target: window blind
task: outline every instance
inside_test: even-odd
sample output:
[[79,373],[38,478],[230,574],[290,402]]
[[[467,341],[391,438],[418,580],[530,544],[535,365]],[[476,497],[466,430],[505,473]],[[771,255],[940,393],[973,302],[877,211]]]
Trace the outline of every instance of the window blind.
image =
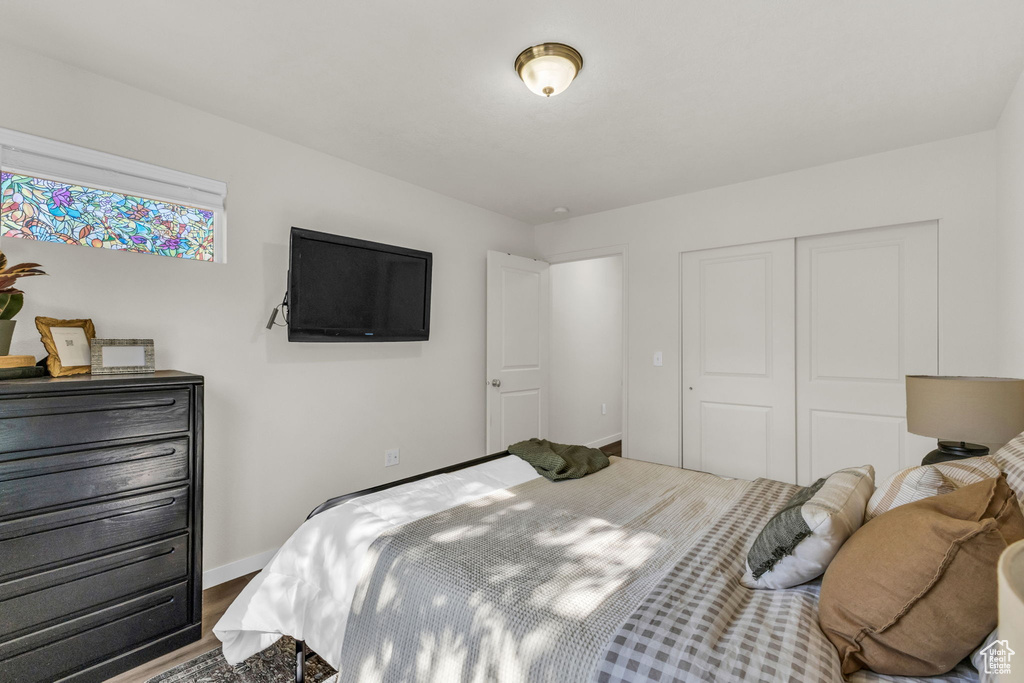
[[223,212],[225,208],[227,185],[223,182],[111,154],[6,129],[0,128],[0,167],[5,171],[101,189]]

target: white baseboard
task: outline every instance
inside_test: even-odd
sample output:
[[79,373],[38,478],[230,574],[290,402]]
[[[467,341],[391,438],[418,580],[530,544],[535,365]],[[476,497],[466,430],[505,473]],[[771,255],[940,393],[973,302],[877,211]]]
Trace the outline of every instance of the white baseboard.
[[233,562],[203,572],[202,581],[202,586],[204,590],[239,577],[262,569],[279,549],[275,548],[270,550]]
[[600,448],[611,443],[621,440],[622,435],[621,432],[601,438],[586,444],[587,447],[592,448]]

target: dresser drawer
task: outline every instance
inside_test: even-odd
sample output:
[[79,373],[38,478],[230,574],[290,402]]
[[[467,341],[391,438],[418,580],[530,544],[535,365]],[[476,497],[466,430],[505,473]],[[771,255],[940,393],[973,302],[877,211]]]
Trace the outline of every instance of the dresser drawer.
[[129,437],[135,437],[186,432],[189,428],[189,389],[177,389],[57,396],[41,396],[6,400],[0,403],[0,453],[91,443]]
[[50,507],[186,480],[189,476],[189,443],[186,436],[169,440],[72,452],[55,455],[0,462],[0,519]]
[[152,590],[163,585],[186,579],[188,571],[188,535],[183,535],[172,539],[144,545],[0,585],[0,644],[15,634],[22,634],[66,620],[66,616],[75,615]]
[[181,583],[4,643],[0,643],[0,681],[27,683],[51,682],[96,663],[102,662],[188,624],[187,583]]
[[0,523],[0,579],[32,569],[43,567],[118,546],[143,541],[151,537],[186,529],[189,518],[189,488],[183,487],[84,506]]

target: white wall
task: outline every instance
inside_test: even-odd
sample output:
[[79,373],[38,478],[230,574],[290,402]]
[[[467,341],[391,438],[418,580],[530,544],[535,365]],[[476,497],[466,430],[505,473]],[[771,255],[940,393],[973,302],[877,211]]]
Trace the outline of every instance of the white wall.
[[[551,301],[549,403],[549,439],[558,442],[600,446],[619,440],[622,432],[622,323],[622,255],[614,255],[591,259],[552,264],[550,268]],[[606,415],[601,412],[601,403],[606,405]]]
[[[532,256],[534,238],[529,226],[130,87],[23,52],[3,48],[0,55],[5,73],[33,74],[19,80],[18,95],[0,98],[0,126],[228,181],[228,263],[219,265],[6,238],[0,246],[15,261],[40,261],[50,275],[25,282],[27,304],[19,317],[12,353],[44,354],[32,321],[36,315],[92,318],[101,337],[154,337],[158,365],[206,375],[205,567],[214,568],[280,545],[314,506],[329,497],[484,454],[484,294],[486,250],[494,249]],[[285,290],[288,227],[302,226],[434,252],[431,340],[424,343],[288,344],[282,327],[268,332],[262,327]],[[401,465],[384,470],[383,453],[386,448],[401,447]]]
[[[629,244],[629,442],[632,457],[679,464],[679,251],[932,219],[940,220],[940,372],[962,374],[1024,374],[1024,277],[1018,263],[1024,244],[1024,94],[1020,84],[997,130],[540,226],[532,233],[523,224],[100,77],[5,46],[0,53],[6,72],[35,74],[19,82],[18,95],[0,98],[0,125],[229,182],[229,263],[217,265],[9,239],[0,245],[14,260],[41,261],[51,276],[26,281],[27,299],[11,353],[43,354],[31,320],[37,315],[92,318],[104,337],[155,337],[159,365],[207,375],[206,565],[209,569],[273,548],[324,498],[476,456],[484,451],[484,273],[487,248],[534,256]],[[413,344],[287,344],[282,330],[262,330],[270,309],[284,292],[288,227],[294,225],[434,251],[432,340]],[[383,450],[402,447],[402,465],[383,470]],[[996,230],[997,140],[1000,175],[1000,229]],[[652,368],[651,352],[664,350],[665,366]],[[997,270],[1003,297],[996,302]]]
[[[987,132],[832,164],[535,227],[540,256],[628,243],[628,412],[625,444],[631,457],[674,465],[680,464],[680,340],[679,255],[682,251],[936,219],[940,225],[940,372],[954,374],[991,374],[997,370],[995,330],[997,319],[995,257],[995,132]],[[664,367],[652,367],[652,352],[664,351]]]
[[1024,73],[1022,73],[996,128],[998,152],[998,257],[996,263],[999,276],[999,324],[996,336],[999,342],[999,373],[1004,376],[1024,377],[1024,266],[1024,162]]

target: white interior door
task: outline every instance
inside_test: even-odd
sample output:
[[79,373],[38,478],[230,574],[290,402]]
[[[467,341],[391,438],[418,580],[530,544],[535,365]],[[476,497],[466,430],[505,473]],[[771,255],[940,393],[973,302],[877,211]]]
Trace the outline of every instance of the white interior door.
[[794,240],[781,241],[683,253],[681,259],[682,297],[683,467],[747,479],[765,477],[793,483],[796,477],[794,371]]
[[905,431],[905,374],[937,374],[938,242],[937,223],[930,222],[797,239],[797,416],[799,483],[806,485],[842,467],[872,464],[879,480],[904,467],[918,464],[922,456],[934,447],[933,442]]
[[500,452],[513,443],[535,437],[546,438],[548,428],[548,348],[549,326],[549,263],[499,252],[489,251],[487,257],[487,341],[486,346],[487,386],[486,390],[487,418],[486,436],[488,453]]

